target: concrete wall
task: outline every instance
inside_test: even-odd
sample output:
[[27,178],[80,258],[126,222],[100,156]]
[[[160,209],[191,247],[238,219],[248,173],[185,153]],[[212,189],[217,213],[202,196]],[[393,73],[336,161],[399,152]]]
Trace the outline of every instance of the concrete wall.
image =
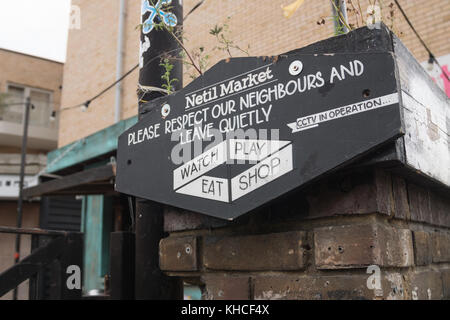
[[[185,44],[190,51],[202,46],[210,56],[210,66],[228,55],[219,50],[212,50],[218,44],[214,37],[209,34],[209,30],[217,24],[227,23],[229,27],[229,39],[242,48],[249,46],[249,55],[274,55],[309,44],[333,35],[333,24],[330,18],[331,6],[328,0],[308,1],[289,19],[284,18],[281,6],[292,2],[287,0],[262,0],[242,1],[226,0],[214,1],[207,1],[185,21]],[[94,1],[84,0],[74,0],[73,4],[81,8],[81,30],[70,30],[67,60],[65,66],[62,105],[66,107],[82,103],[110,84],[115,80],[119,1],[102,0]],[[450,44],[447,40],[450,29],[450,2],[445,0],[431,0],[425,5],[419,0],[402,1],[403,7],[420,34],[437,57],[450,53]],[[64,112],[61,118],[58,144],[60,147],[112,125],[114,121],[114,89],[93,102],[86,114],[77,109]],[[124,70],[129,70],[138,63],[139,47],[139,31],[136,27],[140,24],[140,0],[129,0],[125,40]],[[398,9],[394,10],[394,24],[386,20],[419,61],[428,60],[428,55],[401,15]],[[136,95],[138,72],[136,71],[123,82],[124,98],[121,119],[137,115],[137,100]],[[186,14],[198,1],[196,0],[183,0]],[[388,4],[392,1],[383,1],[383,16],[390,16]],[[185,84],[191,80],[187,69],[183,80]],[[368,1],[361,0],[362,10],[366,12]],[[236,57],[244,54],[234,49],[232,53]],[[323,16],[326,21],[324,25],[316,24]]]

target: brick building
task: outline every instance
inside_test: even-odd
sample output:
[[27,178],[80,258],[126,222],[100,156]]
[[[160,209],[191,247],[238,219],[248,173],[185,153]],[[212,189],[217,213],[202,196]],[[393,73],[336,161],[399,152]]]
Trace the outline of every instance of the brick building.
[[[31,112],[27,153],[27,164],[25,170],[25,183],[29,186],[36,185],[38,181],[37,174],[46,167],[46,153],[57,146],[58,128],[58,121],[50,121],[51,112],[58,108],[61,98],[63,64],[61,63],[7,50],[0,49],[0,94],[2,98],[0,104],[4,105],[0,109],[0,226],[16,226],[17,208],[17,201],[19,189],[20,159],[23,129],[22,122],[24,105],[7,105],[24,102],[28,96],[35,107]],[[5,234],[0,234],[0,273],[13,264],[15,248],[15,235]],[[39,227],[39,201],[25,203],[23,215],[23,227]],[[29,236],[24,236],[22,242],[22,258],[30,252],[31,241]],[[27,286],[20,286],[19,297],[24,298],[28,297]]]
[[[280,7],[290,1],[248,1],[239,4],[235,1],[207,1],[184,22],[186,45],[190,51],[202,46],[211,56],[209,66],[213,65],[228,54],[219,50],[211,50],[219,44],[208,32],[216,25],[229,24],[229,37],[237,45],[248,50],[249,54],[258,56],[280,54],[329,37],[334,34],[329,1],[306,1],[295,15],[286,20]],[[78,0],[72,3],[79,6],[81,10],[81,29],[70,30],[64,78],[63,106],[75,105],[92,96],[115,80],[116,63],[117,53],[119,2],[99,1],[95,3]],[[403,4],[405,10],[428,45],[438,58],[450,53],[450,44],[446,40],[448,35],[450,3],[444,0],[433,0],[424,8],[420,1],[412,0]],[[65,112],[61,118],[58,146],[61,147],[115,123],[113,110],[115,94],[112,90],[91,104],[88,112],[82,113],[77,109]],[[139,50],[139,31],[136,27],[140,24],[140,1],[127,1],[123,55],[123,70],[129,70],[138,62]],[[428,55],[399,12],[395,10],[394,28],[402,41],[420,62],[428,61]],[[120,119],[126,119],[136,115],[137,106],[136,95],[137,71],[123,82],[123,103]],[[188,12],[196,4],[196,0],[184,0],[184,12]],[[186,84],[191,80],[187,71],[183,82]],[[325,25],[316,24],[323,17],[327,19]],[[239,56],[243,54],[235,50],[234,55]],[[361,1],[365,8],[368,1]]]
[[[206,298],[263,298],[313,299],[366,298],[395,298],[420,299],[449,297],[449,209],[448,196],[437,193],[426,183],[418,182],[384,169],[374,168],[347,173],[339,173],[304,190],[283,206],[272,207],[230,223],[165,206],[165,231],[171,235],[161,242],[161,267],[169,276],[180,276],[202,286]],[[334,36],[330,2],[326,1],[306,1],[290,19],[284,19],[281,7],[291,1],[207,1],[184,22],[185,46],[191,51],[201,48],[210,55],[209,66],[228,56],[223,50],[217,50],[218,42],[209,32],[214,26],[228,24],[228,39],[253,56],[276,55]],[[120,2],[76,0],[72,2],[81,8],[81,29],[70,31],[64,75],[63,108],[85,102],[115,80],[119,60],[124,70],[129,70],[139,62],[139,47],[140,1],[126,1],[123,47],[118,49],[120,12]],[[59,174],[73,174],[81,169],[94,171],[98,166],[107,169],[114,161],[118,135],[136,122],[138,72],[136,71],[122,82],[119,115],[114,114],[117,92],[111,90],[91,103],[86,111],[76,108],[61,112],[58,147],[48,155],[48,161],[59,159],[48,171]],[[87,188],[83,206],[84,230],[88,245],[85,260],[84,292],[95,294],[104,290],[103,278],[108,272],[109,232],[128,228],[126,199],[113,193],[111,183],[104,193]],[[450,43],[446,40],[450,27],[450,2],[443,0],[434,0],[426,4],[413,0],[402,3],[411,21],[438,59],[450,54]],[[387,23],[419,62],[426,64],[429,56],[394,5],[393,20],[390,16],[389,1],[383,1],[382,13]],[[366,268],[371,264],[382,268],[382,290],[368,289]],[[174,262],[170,256],[188,246],[195,250]],[[197,0],[184,0],[184,13],[193,8]],[[190,70],[185,69],[184,85],[190,82]],[[242,50],[232,49],[233,56],[243,55]],[[361,1],[365,13],[369,1]],[[350,23],[357,25],[356,17],[350,16]],[[101,177],[103,187],[108,176]],[[263,248],[257,246],[262,243],[268,244]]]

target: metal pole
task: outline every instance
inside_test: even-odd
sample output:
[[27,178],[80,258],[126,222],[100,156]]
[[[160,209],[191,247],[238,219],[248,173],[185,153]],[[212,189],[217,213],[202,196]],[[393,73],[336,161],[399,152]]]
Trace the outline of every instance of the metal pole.
[[[20,182],[19,183],[19,192],[17,213],[17,228],[22,228],[23,208],[23,197],[24,181],[26,161],[27,143],[28,132],[29,116],[31,106],[30,97],[28,97],[24,108],[23,123],[23,132],[21,152]],[[16,234],[15,249],[14,263],[17,264],[20,259],[20,254],[21,234]],[[17,300],[17,288],[15,288],[13,292],[13,300]]]
[[[332,8],[333,16],[335,17],[334,22],[334,26],[335,34],[337,35],[350,32],[349,31],[347,27],[346,24],[348,25],[348,20],[346,3],[345,0],[331,0],[333,1]],[[341,21],[340,16],[345,22],[345,25],[342,21]],[[337,8],[338,10],[335,9]]]

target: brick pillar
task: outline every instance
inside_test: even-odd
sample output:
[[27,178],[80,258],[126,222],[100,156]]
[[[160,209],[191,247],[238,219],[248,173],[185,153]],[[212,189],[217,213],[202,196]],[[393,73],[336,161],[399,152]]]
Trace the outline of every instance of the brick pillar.
[[450,200],[444,195],[381,169],[361,169],[350,173],[338,173],[263,209],[249,214],[233,222],[227,222],[168,207],[165,208],[165,231],[171,234],[160,242],[160,267],[169,276],[180,276],[189,281],[203,285],[205,299],[450,299]]

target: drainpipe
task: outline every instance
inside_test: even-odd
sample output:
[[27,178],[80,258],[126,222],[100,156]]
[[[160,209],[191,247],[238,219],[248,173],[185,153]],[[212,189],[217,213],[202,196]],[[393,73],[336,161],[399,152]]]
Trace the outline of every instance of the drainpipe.
[[[126,0],[119,0],[120,2],[119,22],[118,33],[117,55],[116,70],[116,79],[118,80],[123,74],[123,66],[124,46],[125,24],[127,12],[126,11]],[[115,123],[117,123],[121,120],[122,98],[122,82],[120,82],[116,85],[115,102]]]

